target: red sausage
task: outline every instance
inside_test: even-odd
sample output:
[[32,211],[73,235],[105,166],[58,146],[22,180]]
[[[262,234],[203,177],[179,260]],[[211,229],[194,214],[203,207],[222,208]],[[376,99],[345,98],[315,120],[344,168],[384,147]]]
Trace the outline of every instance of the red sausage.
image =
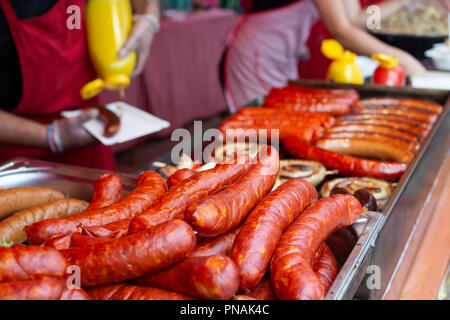
[[239,226],[257,203],[262,198],[271,191],[275,183],[279,169],[279,155],[275,148],[269,146],[261,148],[257,158],[257,162],[233,184],[218,194],[213,195],[195,203],[188,208],[185,214],[185,220],[197,231],[200,236],[215,236],[223,234]]
[[116,283],[134,278],[150,272],[161,270],[186,258],[195,247],[196,238],[192,228],[183,221],[174,220],[142,232],[110,241],[86,247],[77,247],[62,251],[71,265],[80,267],[82,276],[81,283],[83,287],[88,287]]
[[303,211],[309,204],[318,199],[318,193],[312,184],[302,179],[292,179],[282,185],[259,202],[255,208],[247,218],[239,234],[236,239],[232,249],[231,257],[240,269],[240,288],[245,289],[251,288],[255,286],[260,282],[264,275],[273,253],[282,234],[286,229]]
[[245,290],[245,295],[257,300],[277,300],[277,298],[273,290],[270,278],[269,276],[265,276],[258,285],[252,288],[248,289]]
[[43,280],[35,280],[14,282],[2,283],[0,285],[0,300],[89,300],[90,298],[87,293],[80,289],[72,290],[68,289],[64,280],[50,279]]
[[65,235],[53,238],[45,241],[41,246],[53,248],[57,250],[62,250],[67,249],[71,247],[71,242],[72,234],[67,234],[69,235]]
[[120,238],[128,233],[128,229],[132,219],[127,219],[100,226],[84,227],[82,232],[92,237],[105,238]]
[[32,243],[39,244],[48,239],[70,233],[77,233],[81,232],[81,227],[94,226],[99,226],[133,217],[150,207],[155,200],[165,193],[167,188],[165,179],[155,172],[151,171],[145,171],[139,178],[137,182],[136,189],[116,203],[108,207],[61,219],[49,219],[34,224],[24,229]]
[[375,160],[363,159],[332,152],[309,145],[295,139],[290,139],[284,142],[284,147],[287,153],[297,158],[311,160],[321,162],[327,169],[334,170],[339,170],[339,173],[344,176],[369,177],[395,181],[399,180],[405,171],[408,165],[404,163],[384,162]]
[[184,295],[155,288],[147,287],[134,286],[125,284],[116,284],[114,285],[105,286],[101,287],[93,288],[88,291],[93,300],[193,300],[192,298]]
[[355,197],[348,195],[335,195],[329,198],[322,198],[307,208],[303,213],[284,233],[273,255],[270,265],[270,275],[275,293],[281,300],[322,300],[325,294],[325,289],[314,272],[313,265],[315,253],[329,236],[338,229],[351,225],[363,212],[361,205]]
[[233,297],[233,300],[258,300],[254,298],[246,295],[237,295]]
[[192,254],[192,256],[210,256],[219,254],[223,255],[228,256],[230,255],[233,244],[237,236],[241,229],[242,228],[236,228],[236,229],[222,235],[215,237],[211,238],[207,238],[197,245]]
[[0,247],[0,283],[5,282],[10,282],[30,280],[36,280],[50,278],[59,278],[65,275],[68,265],[66,260],[62,254],[56,250],[51,248],[45,247],[19,245],[15,245],[9,248]]
[[183,219],[186,208],[192,203],[207,196],[222,187],[231,183],[250,167],[248,159],[248,155],[243,155],[224,164],[219,164],[213,169],[201,172],[173,187],[154,204],[150,209],[136,217],[131,223],[129,229],[130,234],[135,233],[176,218]]
[[228,300],[237,292],[239,284],[238,269],[231,259],[222,255],[215,255],[207,257],[192,257],[168,269],[153,273],[147,274],[134,280],[136,284],[154,287],[177,292],[202,299],[221,300]]
[[115,174],[105,174],[100,177],[94,184],[94,191],[92,199],[87,211],[97,210],[108,206],[113,204],[120,200],[122,193],[122,185],[119,177]]
[[338,268],[336,260],[333,253],[326,243],[323,243],[322,245],[316,253],[317,260],[313,264],[313,269],[318,278],[319,281],[323,287],[326,294],[336,278],[338,272]]
[[169,188],[170,188],[193,176],[195,175],[195,171],[186,168],[177,171],[168,178],[167,183]]

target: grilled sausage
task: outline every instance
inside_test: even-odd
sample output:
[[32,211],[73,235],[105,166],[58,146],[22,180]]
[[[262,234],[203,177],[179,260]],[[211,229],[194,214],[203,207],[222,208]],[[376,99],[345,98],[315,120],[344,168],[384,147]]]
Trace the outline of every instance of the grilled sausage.
[[197,231],[200,236],[215,236],[223,234],[239,226],[257,203],[262,198],[271,191],[276,181],[279,169],[279,156],[277,150],[269,146],[262,147],[257,157],[257,162],[233,184],[217,194],[208,197],[191,205],[186,211],[185,216],[185,220]]
[[196,174],[195,173],[193,170],[185,168],[177,171],[168,178],[167,183],[169,188],[170,188],[191,177]]
[[318,199],[318,194],[314,186],[305,180],[301,179],[292,179],[282,185],[259,202],[255,209],[249,215],[235,241],[232,250],[231,257],[239,268],[240,288],[245,289],[251,288],[257,285],[261,280],[266,272],[267,267],[269,262],[281,236],[286,229],[303,211],[309,204]]
[[241,229],[240,227],[222,235],[215,237],[210,238],[206,238],[200,243],[198,243],[191,256],[209,256],[216,255],[221,254],[219,255],[229,256],[231,252],[232,247],[237,235]]
[[104,174],[95,182],[94,187],[94,191],[91,203],[90,204],[88,210],[89,211],[100,209],[106,207],[115,203],[120,200],[122,193],[122,185],[119,177],[115,174]]
[[281,238],[272,258],[270,266],[270,273],[273,287],[277,296],[283,300],[301,300],[310,299],[314,300],[323,298],[325,294],[325,289],[319,280],[313,269],[314,255],[327,238],[334,232],[339,229],[350,225],[359,217],[363,210],[358,200],[352,196],[348,195],[335,195],[329,198],[322,198],[310,206],[286,231]]
[[184,295],[155,288],[135,286],[123,284],[116,284],[114,285],[105,286],[89,289],[88,292],[93,300],[192,300],[192,298]]

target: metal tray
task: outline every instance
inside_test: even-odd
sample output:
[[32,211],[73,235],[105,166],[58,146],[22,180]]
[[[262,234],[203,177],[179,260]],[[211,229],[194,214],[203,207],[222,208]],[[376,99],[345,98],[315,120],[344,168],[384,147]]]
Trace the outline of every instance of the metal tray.
[[[56,164],[42,161],[31,160],[18,158],[4,164],[0,165],[0,187],[5,188],[10,188],[26,186],[36,186],[53,188],[62,192],[68,197],[90,201],[93,193],[93,187],[95,180],[107,171],[98,170],[60,164]],[[134,187],[137,179],[136,175],[118,174],[123,184],[123,193],[127,195]]]
[[[367,212],[351,226],[333,234],[327,242],[335,254],[340,270],[336,280],[325,298],[330,300],[343,299],[350,299],[354,294],[360,282],[354,275],[361,274],[360,269],[366,268],[368,257],[384,216],[379,213]],[[93,191],[93,182],[106,171],[97,170],[25,159],[17,159],[0,166],[0,187],[5,188],[28,186],[38,186],[54,188],[61,191],[70,197],[89,201]],[[125,174],[119,174],[126,193],[134,188],[137,177]]]

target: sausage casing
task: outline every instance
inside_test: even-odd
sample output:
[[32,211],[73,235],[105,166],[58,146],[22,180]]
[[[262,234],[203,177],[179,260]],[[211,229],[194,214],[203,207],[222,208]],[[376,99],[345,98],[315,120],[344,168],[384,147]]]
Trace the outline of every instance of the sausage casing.
[[237,236],[241,229],[240,227],[221,235],[216,237],[209,238],[205,238],[201,243],[198,243],[196,247],[192,253],[192,256],[209,256],[221,254],[221,255],[228,256],[231,254],[232,247],[235,240]]
[[124,284],[117,284],[113,285],[98,287],[88,290],[89,294],[93,300],[192,300],[192,298],[187,296],[172,292],[166,291],[161,289],[148,287],[135,286]]
[[120,200],[122,193],[122,186],[121,181],[118,175],[114,174],[104,174],[95,182],[94,187],[94,191],[92,199],[88,209],[90,211],[100,209],[106,207],[115,203]]
[[239,285],[238,268],[230,258],[222,255],[216,255],[205,257],[192,257],[170,268],[154,273],[147,274],[136,279],[135,283],[142,285],[154,287],[177,292],[202,299],[221,300],[228,300],[237,292]]
[[66,260],[62,254],[55,249],[44,247],[17,245],[8,248],[0,246],[0,283],[5,282],[10,282],[32,280],[36,280],[48,278],[60,278],[65,275],[68,265]]

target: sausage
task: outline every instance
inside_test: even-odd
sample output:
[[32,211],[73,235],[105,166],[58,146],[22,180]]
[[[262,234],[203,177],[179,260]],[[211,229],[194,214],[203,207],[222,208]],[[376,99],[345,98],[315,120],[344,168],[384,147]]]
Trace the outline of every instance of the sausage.
[[411,108],[416,108],[420,110],[424,110],[439,114],[443,112],[443,107],[438,104],[433,102],[414,99],[403,99],[385,98],[381,98],[377,98],[365,99],[358,102],[358,105],[365,107],[376,106],[405,106]]
[[[398,124],[403,125],[407,124],[413,127],[424,129],[431,129],[432,125],[426,122],[419,120],[405,117],[400,115],[384,114],[352,114],[336,118],[336,124],[343,122],[373,122],[373,124],[377,124],[381,125],[385,122],[391,126],[397,127]],[[409,129],[406,126],[405,129]]]
[[326,133],[351,133],[355,132],[374,133],[391,135],[395,137],[402,138],[412,142],[419,142],[422,138],[417,134],[410,132],[406,130],[392,128],[388,126],[378,125],[349,124],[351,125],[346,125],[338,126],[328,129]]
[[232,249],[231,256],[232,260],[236,263],[239,268],[240,288],[245,289],[251,288],[257,285],[261,280],[266,272],[267,267],[278,242],[282,234],[286,229],[303,211],[309,204],[318,199],[318,194],[314,186],[305,180],[301,179],[292,179],[282,185],[259,202],[258,204],[249,215],[236,239]]
[[195,175],[195,172],[193,170],[185,168],[177,171],[168,178],[167,183],[169,188],[170,188],[187,179]]
[[167,188],[165,179],[157,173],[153,171],[145,171],[139,178],[136,185],[136,189],[116,203],[108,207],[83,213],[78,215],[61,219],[51,219],[36,223],[30,226],[25,229],[29,239],[34,244],[40,244],[48,239],[65,234],[81,232],[81,227],[105,225],[106,224],[133,217],[142,212],[151,206],[153,202],[166,192]]
[[295,111],[326,113],[334,115],[340,115],[349,114],[351,110],[350,104],[345,102],[337,101],[330,100],[326,98],[306,99],[299,99],[295,98],[291,100],[285,101],[275,98],[266,98],[264,105],[265,107]]
[[370,107],[366,106],[356,105],[353,109],[354,114],[369,114],[392,115],[397,115],[422,121],[429,123],[432,123],[436,121],[438,116],[434,113],[411,108],[395,106],[389,107],[385,106],[377,107]]
[[184,213],[187,207],[192,203],[209,195],[222,187],[232,183],[250,167],[248,155],[242,155],[237,158],[223,164],[219,164],[213,169],[201,172],[173,187],[153,205],[150,209],[136,217],[131,223],[129,227],[129,233],[135,233],[150,227],[175,218],[184,218]]
[[92,199],[88,209],[90,211],[100,209],[106,207],[115,203],[120,200],[122,193],[122,186],[121,181],[118,175],[114,174],[104,174],[95,182],[94,187],[94,191]]
[[197,245],[193,252],[192,251],[192,256],[196,257],[203,256],[221,255],[228,256],[230,255],[233,244],[237,236],[241,229],[240,227],[221,235],[216,237],[211,238],[207,238]]
[[71,264],[80,267],[82,276],[81,281],[82,287],[88,287],[111,284],[135,278],[150,272],[161,270],[186,258],[194,248],[196,240],[195,235],[191,227],[183,221],[174,220],[149,229],[139,233],[86,247],[76,247],[61,251]]
[[237,292],[239,285],[238,268],[230,258],[222,255],[216,255],[205,257],[192,257],[168,269],[153,273],[147,274],[134,280],[134,284],[161,288],[162,289],[177,292],[202,299],[217,300],[228,300]]
[[0,242],[24,243],[27,239],[27,234],[22,230],[26,227],[43,220],[49,219],[62,218],[82,213],[88,208],[88,203],[84,201],[73,199],[66,199],[62,200],[59,200],[39,206],[26,209],[16,213],[0,222]]
[[317,277],[321,285],[323,286],[325,294],[326,294],[336,278],[337,277],[338,269],[337,263],[333,253],[327,244],[323,243],[322,245],[316,253],[316,261],[313,262],[313,270]]
[[338,98],[346,101],[352,104],[360,99],[359,94],[356,89],[329,89],[306,87],[292,84],[280,89],[275,88],[269,93],[279,93],[284,94],[287,92],[296,92],[318,96],[321,96],[329,98]]
[[246,295],[237,295],[233,297],[233,300],[258,300],[256,299]]
[[280,126],[276,124],[269,123],[261,124],[247,124],[235,123],[224,121],[219,128],[223,135],[227,137],[227,139],[240,139],[255,135],[261,130],[267,133],[267,138],[269,141],[273,141],[272,133],[277,132],[279,141],[283,141],[291,137],[294,137],[302,141],[311,142],[324,134],[324,127],[311,127],[307,126],[303,127],[293,126]]
[[68,234],[68,235],[59,236],[45,241],[41,246],[53,248],[57,250],[62,250],[67,249],[71,247],[71,242],[72,234]]
[[62,277],[65,275],[68,265],[66,260],[60,252],[51,248],[19,245],[15,245],[9,248],[0,247],[0,283],[5,282],[10,282],[32,280],[36,280],[55,277]]
[[64,199],[65,197],[61,192],[49,188],[31,187],[22,187],[18,188],[14,188],[10,189],[0,190],[0,220],[14,213],[28,208],[42,205],[46,203],[58,200]]
[[265,146],[260,149],[256,159],[257,162],[233,184],[219,193],[208,197],[193,204],[186,210],[185,216],[185,220],[197,231],[200,236],[206,236],[210,237],[223,234],[239,226],[257,203],[262,198],[272,190],[276,180],[280,166],[278,153],[276,149],[269,146]]
[[339,170],[340,175],[346,176],[367,177],[371,177],[386,180],[398,181],[406,170],[407,164],[403,163],[387,162],[383,162],[375,160],[362,159],[325,150],[301,142],[295,139],[290,139],[284,143],[284,147],[287,153],[298,158],[321,162],[328,170]]
[[104,123],[105,127],[103,135],[109,138],[114,136],[117,135],[120,130],[121,126],[121,122],[120,117],[113,112],[108,109],[104,106],[97,104],[91,104],[86,107],[87,108],[93,108],[99,110],[99,119]]
[[47,279],[43,280],[37,280],[2,283],[0,285],[0,300],[90,300],[90,298],[84,290],[78,289],[68,289],[65,281],[56,279]]
[[126,219],[108,224],[101,226],[83,227],[83,233],[91,237],[106,238],[119,238],[129,233],[128,232],[129,226],[132,220],[133,219]]
[[391,161],[399,163],[410,163],[414,156],[413,152],[399,145],[385,143],[381,141],[357,139],[333,138],[335,139],[320,139],[316,141],[316,146],[323,149],[341,154],[352,156],[367,158],[375,158],[384,161]]
[[257,300],[277,300],[277,298],[273,290],[270,278],[271,277],[267,276],[262,279],[258,285],[252,288],[248,289],[245,290],[245,295]]
[[270,274],[275,294],[282,300],[322,300],[325,294],[325,289],[314,272],[313,265],[315,253],[329,236],[337,230],[350,225],[361,215],[363,209],[357,199],[349,195],[335,195],[329,198],[323,198],[308,207],[286,231],[281,238],[270,263]]
[[163,290],[156,288],[147,287],[135,286],[124,284],[117,284],[113,285],[105,286],[89,289],[88,292],[93,300],[193,300],[192,298],[187,296],[176,293]]

